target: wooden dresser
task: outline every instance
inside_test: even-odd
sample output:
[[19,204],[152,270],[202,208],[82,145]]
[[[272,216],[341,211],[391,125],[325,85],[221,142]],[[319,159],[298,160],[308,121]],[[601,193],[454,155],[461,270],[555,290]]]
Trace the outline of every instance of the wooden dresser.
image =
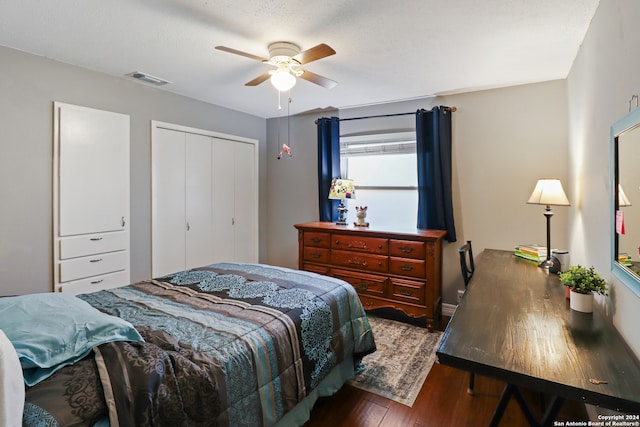
[[295,225],[299,234],[299,269],[318,273],[342,279],[353,285],[357,291],[366,310],[381,308],[390,308],[398,310],[413,318],[426,318],[426,324],[430,331],[436,326],[441,314],[442,286],[442,242],[446,232],[441,230],[426,230],[398,231],[349,226],[341,226],[328,222],[312,222]]

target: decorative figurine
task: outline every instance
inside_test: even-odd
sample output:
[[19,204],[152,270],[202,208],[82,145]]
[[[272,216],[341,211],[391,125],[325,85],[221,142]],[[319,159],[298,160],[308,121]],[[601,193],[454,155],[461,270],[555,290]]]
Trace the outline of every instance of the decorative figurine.
[[369,226],[369,222],[365,221],[366,216],[366,212],[368,208],[367,206],[361,207],[357,207],[356,205],[356,212],[357,222],[354,222],[354,226],[367,227]]
[[283,147],[283,150],[279,152],[277,159],[281,159],[283,156],[283,152],[287,155],[288,155],[291,160],[292,158],[292,154],[291,149],[287,144],[283,144],[282,149]]

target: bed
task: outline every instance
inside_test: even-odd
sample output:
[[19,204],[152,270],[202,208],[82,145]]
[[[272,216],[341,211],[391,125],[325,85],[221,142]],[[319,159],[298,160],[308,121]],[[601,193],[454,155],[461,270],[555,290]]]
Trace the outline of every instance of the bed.
[[[41,294],[44,299],[65,299],[59,307],[33,303],[33,295],[0,299],[0,325],[14,345],[19,356],[26,388],[23,422],[27,426],[141,426],[145,425],[190,426],[296,426],[305,422],[316,399],[320,396],[332,394],[351,378],[360,359],[375,350],[375,343],[368,320],[355,290],[343,281],[312,273],[258,264],[221,263],[173,274],[123,287],[73,297],[62,294]],[[62,326],[54,325],[59,316],[64,324],[92,325],[98,333],[81,331],[83,344],[66,360],[66,355],[50,354],[36,343],[35,350],[22,348],[21,339],[37,341],[36,332],[48,327],[52,332],[44,340],[60,340]],[[123,324],[103,326],[100,321],[63,320],[77,310],[69,308],[67,299],[97,315]],[[31,310],[29,322],[40,325],[29,330],[15,312],[19,298]],[[65,341],[50,348],[75,347]],[[45,353],[44,361],[32,360],[40,353]],[[60,315],[46,315],[48,309]]]

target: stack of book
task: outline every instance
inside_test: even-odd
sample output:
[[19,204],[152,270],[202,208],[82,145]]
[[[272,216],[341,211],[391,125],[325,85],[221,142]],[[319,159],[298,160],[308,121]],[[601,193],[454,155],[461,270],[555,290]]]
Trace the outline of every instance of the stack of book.
[[[516,256],[534,261],[539,262],[546,260],[547,256],[547,250],[546,246],[542,246],[535,244],[528,244],[526,245],[517,245],[515,248],[515,254]],[[554,248],[551,252],[553,253]]]
[[628,265],[628,266],[632,265],[632,259],[630,255],[626,253],[619,253],[618,256],[618,262],[623,265]]

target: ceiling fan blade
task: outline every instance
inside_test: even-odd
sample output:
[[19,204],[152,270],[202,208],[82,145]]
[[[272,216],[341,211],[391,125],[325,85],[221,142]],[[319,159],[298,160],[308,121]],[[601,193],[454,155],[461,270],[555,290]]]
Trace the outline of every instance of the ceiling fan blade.
[[338,82],[308,71],[304,70],[304,71],[299,77],[303,79],[313,83],[324,87],[330,89],[336,86]]
[[228,47],[222,46],[215,46],[215,49],[234,54],[242,56],[259,61],[264,62],[268,61],[269,60],[255,55],[234,49]]
[[245,86],[256,86],[262,83],[267,80],[271,77],[271,74],[267,72],[246,83],[245,82]]
[[327,45],[323,43],[302,52],[292,57],[293,59],[301,64],[304,64],[330,56],[336,53],[334,49]]

